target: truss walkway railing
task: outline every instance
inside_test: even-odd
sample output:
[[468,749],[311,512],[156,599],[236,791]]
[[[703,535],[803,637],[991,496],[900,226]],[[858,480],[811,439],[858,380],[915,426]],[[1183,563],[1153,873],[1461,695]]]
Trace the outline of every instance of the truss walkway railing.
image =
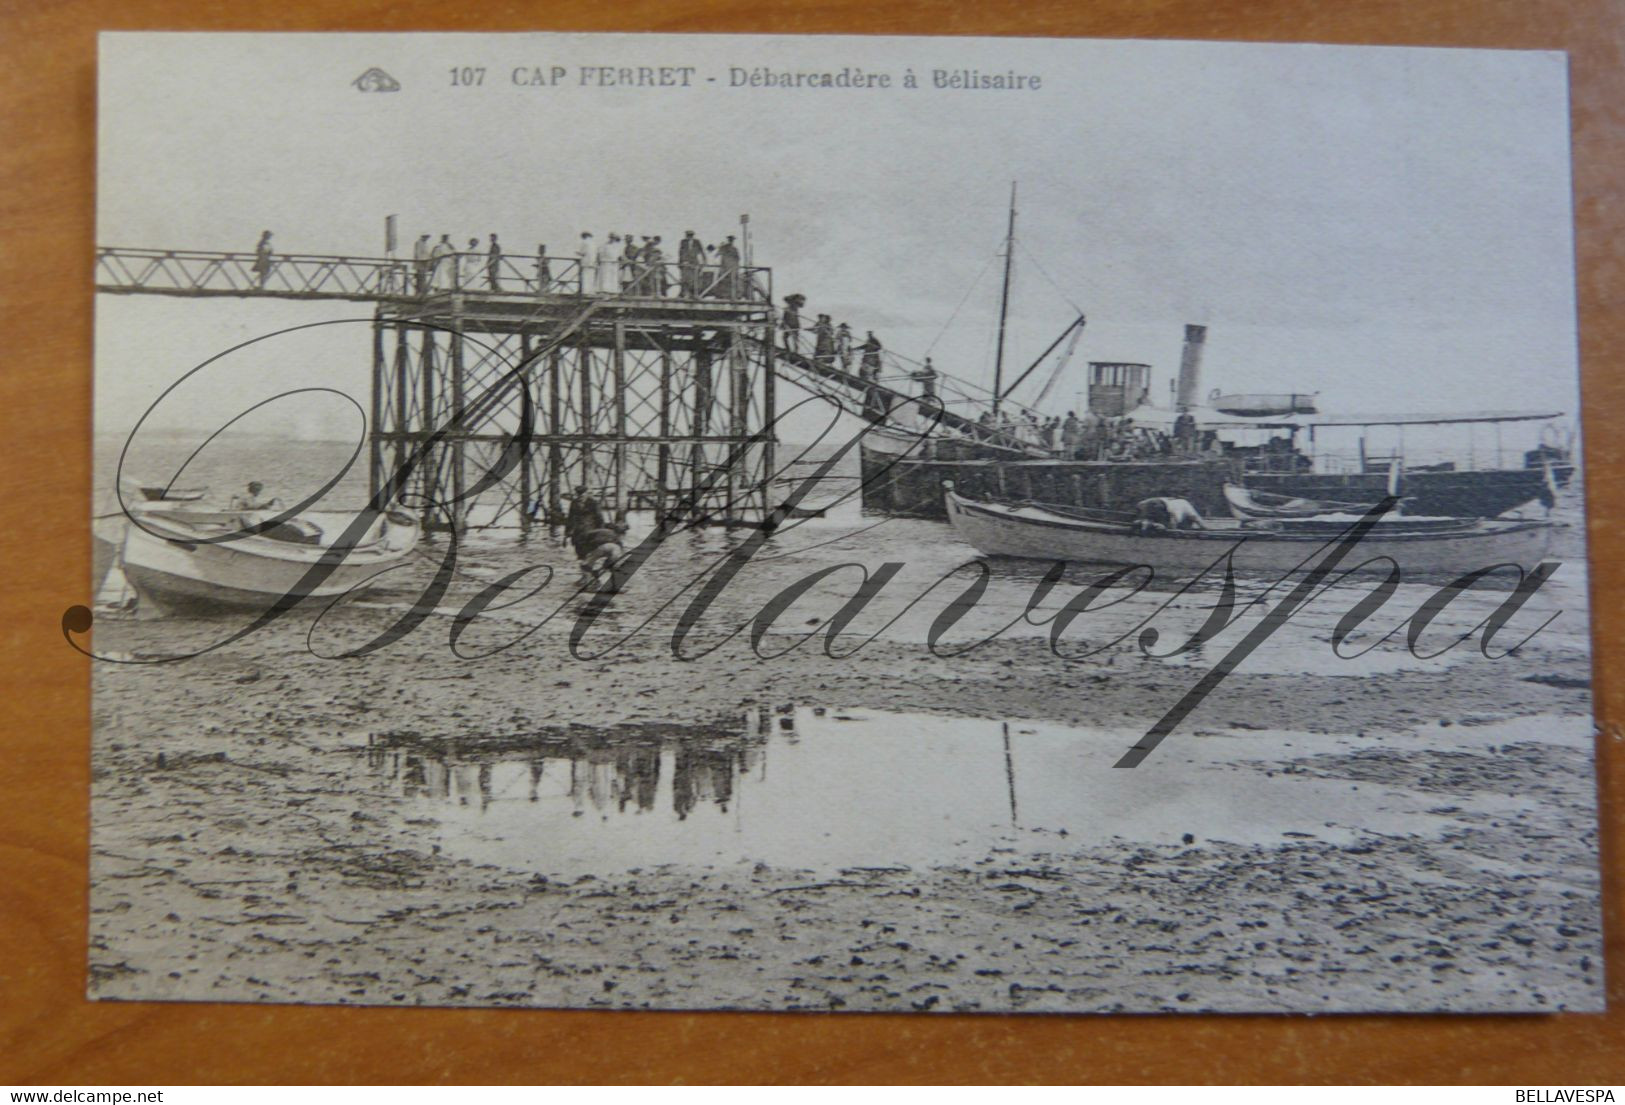
[[768,268],[715,263],[644,262],[612,257],[601,264],[594,258],[491,253],[487,251],[443,252],[426,259],[100,247],[96,259],[96,284],[99,291],[187,296],[258,296],[304,299],[333,299],[365,302],[419,298],[451,292],[520,298],[556,295],[624,295],[629,297],[771,303],[771,272]]
[[1045,455],[1054,448],[1043,440],[1039,413],[1006,398],[995,415],[992,391],[890,350],[867,353],[859,346],[843,345],[835,340],[821,341],[811,330],[781,330],[777,359],[799,371],[804,389],[829,397],[828,384],[837,385],[839,396],[875,420],[895,423],[900,429],[920,430],[935,420],[938,428],[956,436],[1030,455]]

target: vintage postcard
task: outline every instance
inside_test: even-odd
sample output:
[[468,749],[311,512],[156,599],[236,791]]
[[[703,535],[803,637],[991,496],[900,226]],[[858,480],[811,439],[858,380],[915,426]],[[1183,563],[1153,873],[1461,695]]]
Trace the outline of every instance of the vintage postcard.
[[1604,1004],[1565,56],[1534,52],[1164,42],[753,36],[115,34],[101,40],[96,278],[94,596],[63,616],[68,642],[95,658],[88,988],[96,999],[669,1009],[1041,1012],[1598,1011]]

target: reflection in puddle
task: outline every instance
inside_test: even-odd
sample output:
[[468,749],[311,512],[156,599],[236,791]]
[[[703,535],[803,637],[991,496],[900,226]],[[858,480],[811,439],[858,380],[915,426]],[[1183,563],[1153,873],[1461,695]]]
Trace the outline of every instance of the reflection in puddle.
[[[1116,771],[1111,765],[1139,732],[874,711],[784,707],[705,727],[634,725],[605,730],[576,727],[499,740],[374,737],[363,756],[377,790],[413,803],[447,853],[485,863],[555,875],[604,874],[665,864],[707,865],[746,862],[809,868],[872,865],[926,866],[982,858],[994,847],[1047,851],[1118,840],[1157,845],[1218,841],[1272,845],[1305,839],[1344,843],[1368,833],[1433,835],[1458,823],[1436,812],[1439,797],[1378,783],[1315,778],[1269,767],[1308,755],[1374,746],[1438,747],[1436,734],[1379,738],[1259,732],[1172,738],[1143,768]],[[1552,738],[1535,718],[1452,733],[1452,746]],[[1515,817],[1532,808],[1528,802],[1489,794],[1451,800],[1453,817],[1481,813]]]

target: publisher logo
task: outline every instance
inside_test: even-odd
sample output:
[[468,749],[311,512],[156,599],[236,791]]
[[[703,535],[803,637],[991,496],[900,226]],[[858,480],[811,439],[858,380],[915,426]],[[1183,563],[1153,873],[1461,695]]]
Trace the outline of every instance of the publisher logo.
[[399,91],[401,87],[400,83],[383,69],[374,66],[366,71],[351,84],[362,92],[392,92]]

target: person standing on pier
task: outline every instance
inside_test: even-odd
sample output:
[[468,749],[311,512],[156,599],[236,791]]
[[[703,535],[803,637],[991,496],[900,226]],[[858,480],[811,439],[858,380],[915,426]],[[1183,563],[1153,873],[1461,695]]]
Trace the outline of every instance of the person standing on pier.
[[878,380],[881,369],[881,363],[882,345],[872,330],[866,332],[866,340],[860,347],[862,353],[861,364],[867,379]]
[[820,365],[833,366],[835,353],[832,320],[828,314],[818,314],[813,328],[814,342],[814,358]]
[[805,302],[805,297],[797,293],[785,297],[784,301],[786,305],[780,320],[784,349],[799,354],[801,321],[799,311],[800,306]]
[[720,275],[718,248],[715,244],[702,246],[699,285],[699,294],[703,297],[714,298],[723,297]]
[[273,266],[272,256],[272,231],[264,230],[255,248],[255,259],[252,269],[256,276],[258,288],[265,289]]
[[669,290],[669,277],[664,260],[664,254],[660,247],[661,237],[657,235],[652,238],[644,252],[644,262],[649,274],[650,287],[649,294],[659,297],[665,297]]
[[463,290],[472,290],[477,286],[481,260],[480,242],[476,237],[470,237],[467,247],[460,260],[459,269],[459,288]]
[[611,232],[606,240],[598,247],[596,255],[596,275],[595,290],[601,294],[615,294],[618,290],[618,264],[616,244],[619,240],[618,234]]
[[547,256],[545,243],[538,245],[536,260],[536,284],[535,291],[538,296],[547,294],[552,284],[550,265],[550,261]]
[[489,244],[486,261],[486,276],[489,289],[494,292],[500,291],[500,268],[503,252],[499,243],[497,234],[491,233],[489,237]]
[[624,235],[624,245],[620,257],[618,274],[620,287],[623,294],[632,294],[636,291],[638,265],[640,258],[640,251],[634,239],[634,235],[629,232]]
[[848,323],[844,322],[836,327],[834,337],[835,355],[843,371],[850,372],[853,348],[853,340],[851,328]]
[[934,400],[936,396],[936,385],[938,374],[933,365],[931,358],[927,356],[924,360],[923,365],[911,374],[911,378],[920,385],[919,400]]
[[440,241],[436,243],[430,254],[431,268],[430,277],[432,288],[449,288],[455,284],[456,251],[449,239],[449,234],[442,234]]
[[740,253],[732,234],[717,249],[721,281],[721,295],[730,299],[742,298],[740,288]]
[[413,248],[414,282],[416,292],[420,297],[428,291],[431,244],[430,246],[431,235],[426,233],[419,236]]
[[635,263],[632,280],[633,295],[648,296],[653,286],[652,274],[648,268],[647,261],[652,243],[652,238],[648,235],[641,235],[641,242],[634,252]]
[[578,294],[586,294],[596,287],[596,277],[591,232],[582,232],[576,254],[578,265]]
[[705,259],[704,245],[696,238],[694,230],[687,230],[678,248],[680,295],[684,298],[697,298],[700,293],[700,278]]

